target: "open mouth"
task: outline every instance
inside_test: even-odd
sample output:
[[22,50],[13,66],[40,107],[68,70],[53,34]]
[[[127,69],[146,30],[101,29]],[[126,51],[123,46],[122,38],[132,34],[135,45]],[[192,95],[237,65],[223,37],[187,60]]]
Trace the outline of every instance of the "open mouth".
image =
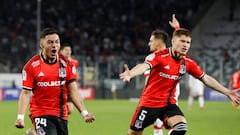
[[182,51],[185,52],[188,50],[186,48],[182,48]]
[[56,55],[57,51],[56,49],[52,50],[51,51],[51,55],[54,56]]
[[52,53],[56,53],[58,51],[56,50],[52,50]]

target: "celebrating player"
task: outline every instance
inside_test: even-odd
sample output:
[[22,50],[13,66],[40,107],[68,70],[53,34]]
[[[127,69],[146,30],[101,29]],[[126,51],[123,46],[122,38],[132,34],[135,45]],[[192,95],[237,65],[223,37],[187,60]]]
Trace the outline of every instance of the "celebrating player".
[[[83,101],[78,91],[77,86],[76,80],[77,76],[76,73],[76,69],[69,60],[68,60],[63,56],[58,54],[60,47],[60,40],[58,31],[52,28],[46,28],[41,32],[40,37],[40,41],[41,53],[34,56],[26,63],[22,71],[23,78],[22,82],[23,88],[20,95],[19,99],[18,108],[18,116],[15,125],[18,128],[24,128],[24,117],[27,107],[30,101],[30,117],[36,131],[38,135],[44,134],[51,135],[68,135],[68,131],[67,122],[68,118],[67,99],[67,95],[69,92],[74,104],[83,117],[85,122],[89,123],[94,121],[94,117],[93,113],[89,113],[83,103]],[[32,98],[30,100],[30,93],[33,92]]]
[[238,105],[240,102],[240,95],[236,91],[232,91],[226,88],[217,81],[212,77],[206,74],[197,64],[194,60],[187,55],[189,49],[191,44],[191,35],[189,30],[182,28],[173,32],[171,43],[172,41],[172,47],[160,51],[156,51],[151,54],[147,56],[144,62],[140,64],[138,64],[130,70],[126,64],[124,65],[125,71],[119,75],[122,80],[126,82],[130,82],[131,78],[135,77],[142,74],[147,70],[151,69],[151,72],[146,86],[145,86],[138,105],[134,114],[128,131],[128,135],[142,135],[144,128],[145,128],[154,123],[154,121],[158,118],[163,121],[167,128],[172,128],[170,135],[184,135],[187,130],[187,122],[180,108],[176,105],[177,101],[175,97],[176,90],[176,86],[184,74],[188,73],[201,80],[204,84],[213,89],[225,95],[232,101]]

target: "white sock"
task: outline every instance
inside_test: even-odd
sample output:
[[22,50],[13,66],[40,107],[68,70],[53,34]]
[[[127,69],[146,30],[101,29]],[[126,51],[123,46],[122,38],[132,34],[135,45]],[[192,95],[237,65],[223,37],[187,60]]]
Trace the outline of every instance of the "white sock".
[[204,108],[204,97],[203,96],[199,96],[199,98],[198,99],[200,108]]
[[192,106],[192,105],[194,98],[190,96],[189,95],[188,102],[188,107],[191,108]]
[[172,130],[171,128],[168,132],[168,135],[170,135],[172,131]]
[[156,119],[156,120],[153,125],[154,129],[154,133],[152,134],[157,135],[163,135],[163,129],[162,131],[163,126],[163,122],[159,119]]
[[163,130],[161,129],[154,129],[154,135],[163,135]]

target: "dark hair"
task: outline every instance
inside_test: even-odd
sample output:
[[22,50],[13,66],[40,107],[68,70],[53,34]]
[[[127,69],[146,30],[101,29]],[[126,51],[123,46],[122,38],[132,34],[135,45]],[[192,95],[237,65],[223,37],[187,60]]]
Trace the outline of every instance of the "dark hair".
[[40,38],[45,38],[46,35],[55,34],[59,35],[59,33],[56,29],[52,28],[45,28],[45,30],[44,28],[40,34]]
[[162,30],[158,29],[155,30],[150,34],[154,36],[154,38],[161,39],[162,39],[162,40],[167,46],[168,41],[168,37],[169,37],[167,33]]
[[62,50],[66,47],[68,47],[72,48],[72,45],[69,43],[64,43],[62,44],[61,45],[60,50]]
[[173,34],[173,38],[174,36],[181,37],[179,36],[184,35],[188,37],[191,37],[191,34],[189,30],[184,28],[180,28],[180,29],[174,31]]

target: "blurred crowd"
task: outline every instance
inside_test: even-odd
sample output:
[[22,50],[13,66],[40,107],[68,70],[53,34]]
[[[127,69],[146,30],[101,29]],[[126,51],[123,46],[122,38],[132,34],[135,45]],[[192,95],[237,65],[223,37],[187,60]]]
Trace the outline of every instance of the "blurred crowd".
[[21,72],[22,67],[28,59],[36,53],[38,49],[36,32],[37,16],[37,8],[38,2],[41,3],[41,28],[50,27],[54,27],[58,29],[62,35],[62,43],[69,43],[73,45],[73,51],[74,55],[90,56],[88,57],[93,60],[96,55],[107,57],[111,55],[120,56],[131,55],[146,55],[149,51],[147,45],[148,39],[151,31],[156,28],[165,29],[171,36],[172,30],[168,23],[173,13],[175,13],[182,26],[189,29],[193,28],[197,19],[200,15],[206,6],[210,4],[203,0],[168,0],[164,1],[158,0],[121,0],[117,1],[113,0],[67,0],[27,0],[21,1],[2,0],[0,7],[1,8],[0,17],[1,17],[0,24],[0,57],[0,72]]

